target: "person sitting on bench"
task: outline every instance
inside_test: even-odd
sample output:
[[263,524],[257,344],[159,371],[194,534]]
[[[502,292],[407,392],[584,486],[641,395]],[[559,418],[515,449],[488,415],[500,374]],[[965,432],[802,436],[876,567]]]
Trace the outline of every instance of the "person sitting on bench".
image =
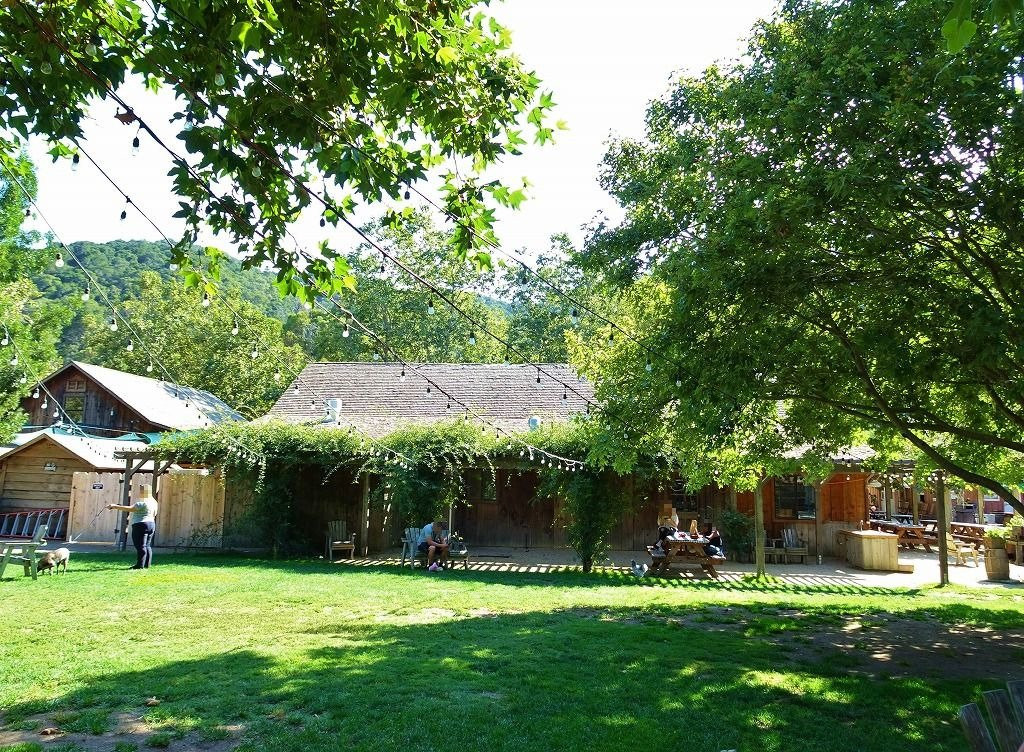
[[447,524],[443,521],[435,521],[424,526],[420,535],[419,551],[427,555],[427,569],[431,572],[436,572],[443,568],[448,557],[449,546],[446,539]]
[[706,523],[704,528],[703,535],[708,541],[704,547],[704,551],[707,556],[715,558],[725,558],[724,543],[720,533],[711,523]]
[[[666,541],[674,536],[676,532],[675,528],[670,526],[660,525],[658,532],[658,538],[650,550],[650,554],[654,562],[654,570],[659,569],[664,560],[668,552]],[[650,568],[645,564],[640,565],[635,560],[631,560],[631,570],[635,576],[642,577],[646,575]]]

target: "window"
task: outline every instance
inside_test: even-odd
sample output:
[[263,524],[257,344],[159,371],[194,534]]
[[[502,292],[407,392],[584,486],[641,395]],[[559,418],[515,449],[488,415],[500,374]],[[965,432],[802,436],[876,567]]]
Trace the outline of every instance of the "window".
[[816,500],[815,489],[809,484],[805,484],[802,476],[794,475],[788,475],[775,479],[775,519],[815,519]]
[[671,494],[673,508],[679,512],[696,513],[698,510],[699,499],[698,494],[687,489],[685,480],[681,479],[677,479],[673,481]]
[[465,477],[465,492],[466,500],[471,503],[484,502],[496,502],[496,489],[494,475],[489,471],[483,471],[477,470],[468,472]]
[[71,396],[65,395],[63,403],[64,411],[69,419],[75,423],[80,423],[84,422],[85,400],[85,396]]
[[86,390],[86,384],[84,380],[80,379],[70,379],[67,383],[65,389],[66,393],[84,393]]

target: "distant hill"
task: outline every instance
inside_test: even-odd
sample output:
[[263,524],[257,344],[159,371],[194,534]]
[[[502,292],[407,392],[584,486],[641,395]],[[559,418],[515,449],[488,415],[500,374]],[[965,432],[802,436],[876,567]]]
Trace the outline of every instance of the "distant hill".
[[[155,271],[166,279],[178,274],[170,270],[170,251],[165,243],[136,240],[117,240],[104,243],[74,242],[69,246],[110,297],[116,302],[124,298],[136,298],[134,289],[142,271]],[[229,288],[237,289],[241,297],[274,318],[284,321],[298,309],[298,302],[293,299],[281,299],[275,287],[273,274],[254,269],[243,270],[239,261],[230,260],[222,266],[222,284]],[[45,298],[57,300],[74,300],[80,298],[87,281],[83,271],[69,261],[63,268],[51,267],[33,279]]]
[[[117,240],[104,243],[74,242],[69,247],[99,284],[92,285],[89,303],[79,302],[88,282],[84,272],[70,260],[61,268],[51,267],[34,277],[33,281],[46,299],[68,302],[76,311],[74,318],[64,331],[57,345],[58,352],[66,359],[77,358],[82,346],[83,316],[89,310],[104,316],[100,309],[104,301],[97,290],[99,286],[114,303],[137,297],[138,282],[143,271],[156,272],[166,280],[179,273],[170,270],[170,250],[165,243],[136,240]],[[275,275],[255,269],[243,270],[239,261],[229,260],[221,268],[221,284],[227,288],[236,289],[242,298],[272,317],[284,322],[299,308],[298,302],[294,298],[281,299],[274,285]]]

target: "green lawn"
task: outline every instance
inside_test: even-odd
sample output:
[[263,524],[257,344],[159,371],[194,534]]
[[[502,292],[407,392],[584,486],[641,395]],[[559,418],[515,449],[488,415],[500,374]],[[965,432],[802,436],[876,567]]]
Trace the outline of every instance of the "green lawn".
[[[1024,630],[1024,601],[1017,591],[888,591],[851,587],[793,589],[770,585],[679,582],[645,585],[618,573],[525,574],[450,572],[434,576],[415,571],[222,557],[164,556],[149,572],[125,572],[126,558],[77,556],[67,577],[9,578],[0,584],[0,704],[4,734],[21,733],[26,742],[8,749],[35,750],[43,726],[57,726],[69,734],[45,744],[47,749],[123,752],[148,747],[298,751],[329,750],[651,750],[842,750],[961,750],[956,708],[1015,675],[1024,677],[1021,651],[1000,641]],[[129,719],[134,733],[113,734]]]

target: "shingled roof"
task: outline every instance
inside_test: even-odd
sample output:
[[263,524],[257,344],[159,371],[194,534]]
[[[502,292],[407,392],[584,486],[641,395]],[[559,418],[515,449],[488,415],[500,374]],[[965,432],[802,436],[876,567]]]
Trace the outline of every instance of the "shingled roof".
[[[353,363],[315,363],[308,366],[276,403],[266,417],[292,423],[319,423],[334,425],[328,418],[324,402],[332,398],[341,400],[340,421],[342,426],[354,425],[359,430],[373,437],[384,436],[403,426],[440,422],[458,417],[464,412],[453,400],[449,409],[447,399],[438,387],[506,432],[524,432],[530,430],[530,418],[538,418],[541,423],[563,422],[586,409],[586,400],[593,397],[593,387],[566,364],[543,364],[538,384],[538,367],[525,365],[479,364],[414,364],[407,368],[405,380],[401,378],[402,364],[380,362],[357,362]],[[426,376],[437,386],[428,393]]]

